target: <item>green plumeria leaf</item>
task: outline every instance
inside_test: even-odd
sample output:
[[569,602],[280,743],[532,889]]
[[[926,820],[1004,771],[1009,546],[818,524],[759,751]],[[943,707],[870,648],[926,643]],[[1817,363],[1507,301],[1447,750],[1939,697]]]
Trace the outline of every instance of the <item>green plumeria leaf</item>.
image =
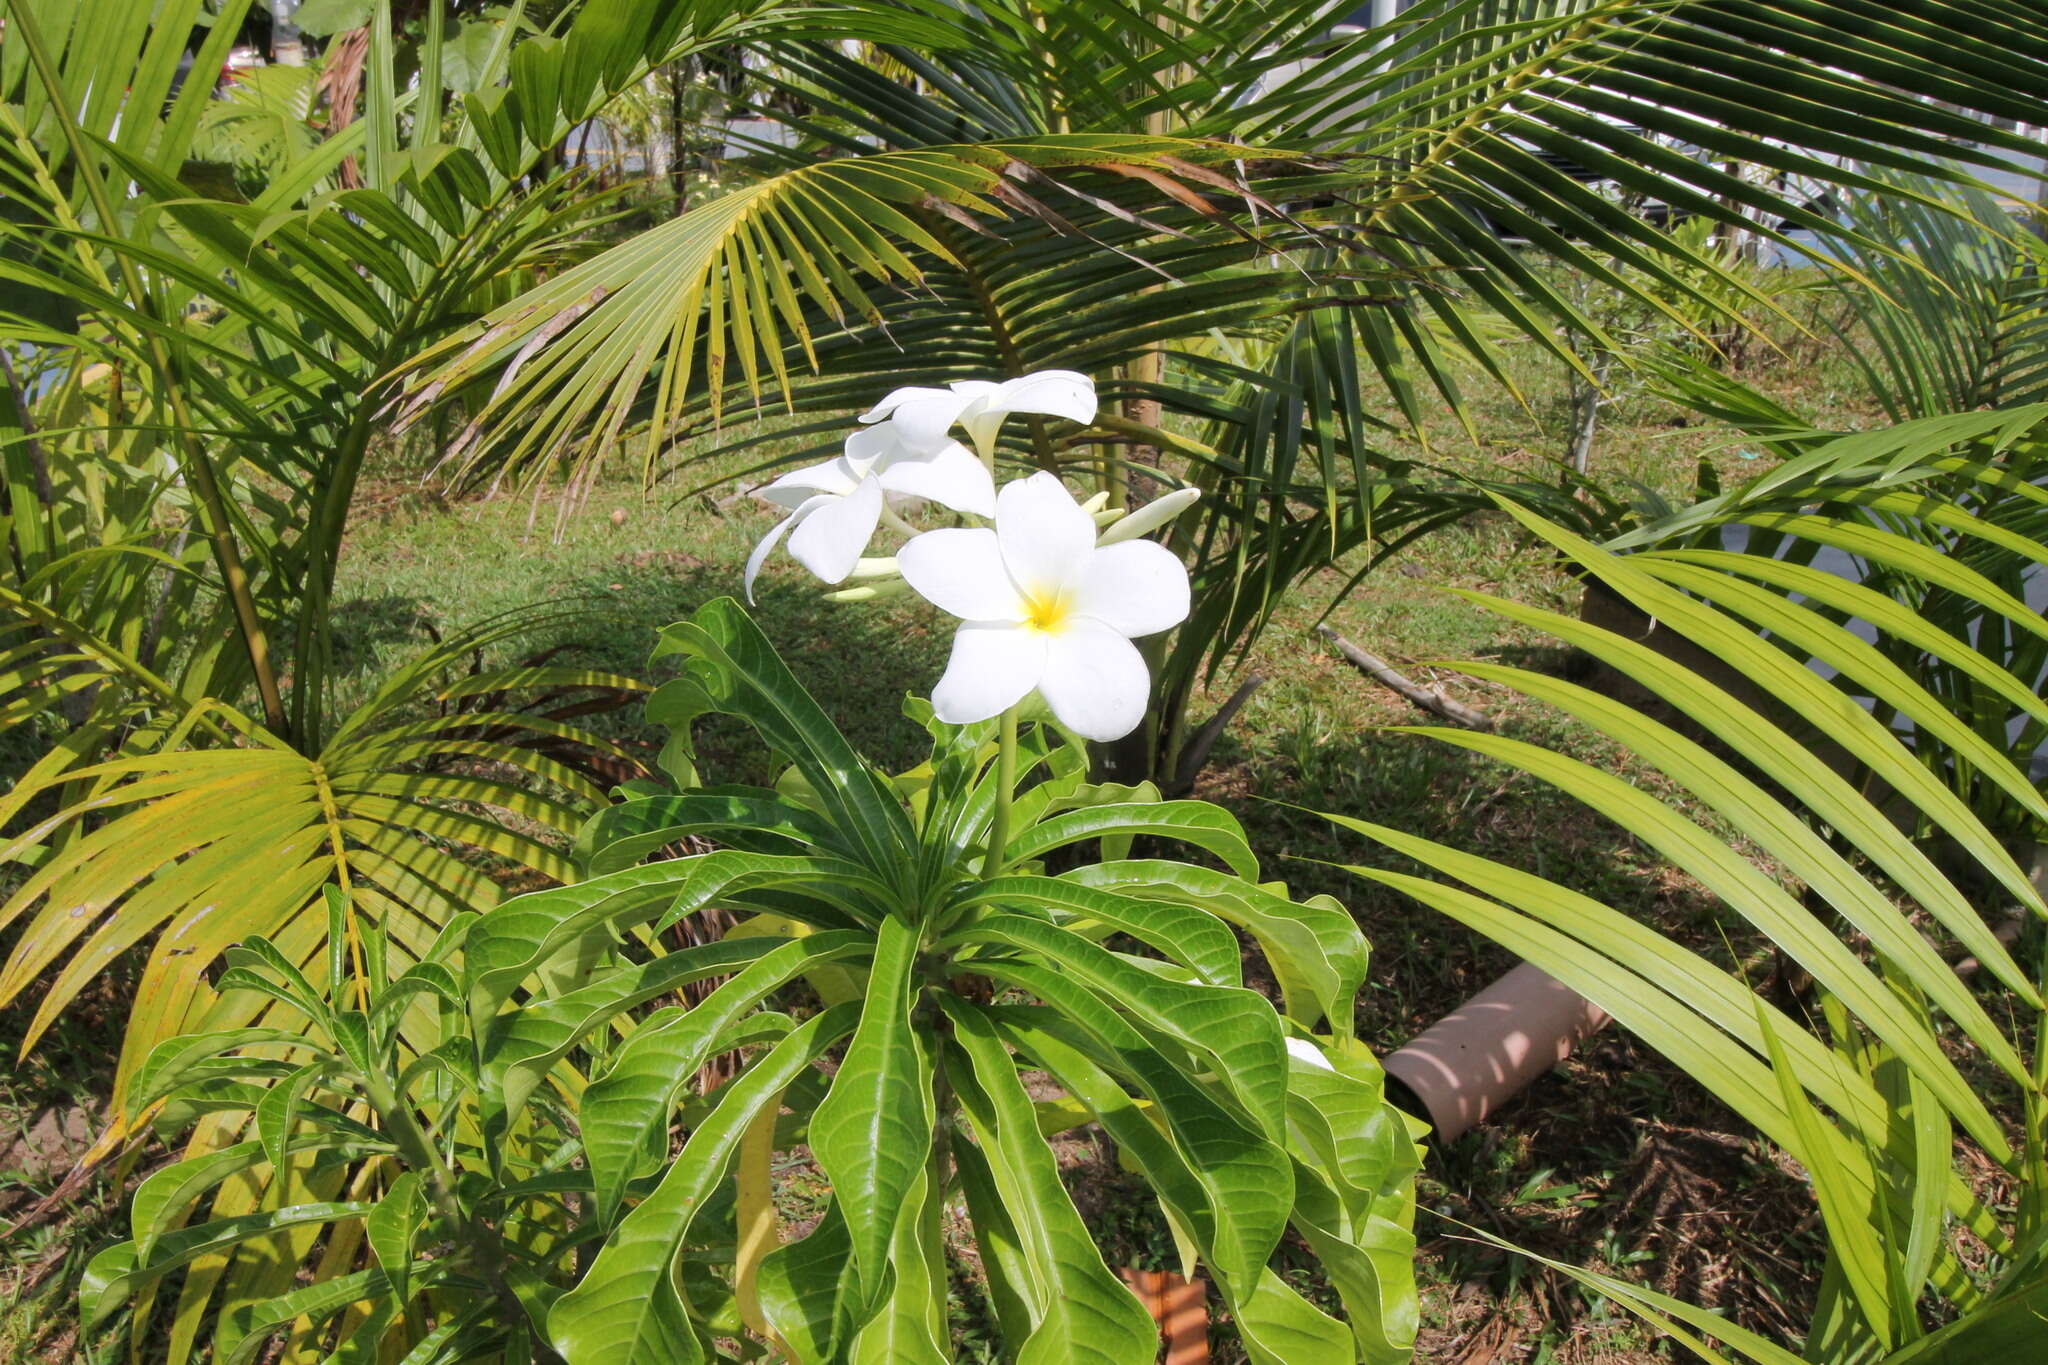
[[1056,1160],[1039,1132],[1031,1100],[1018,1077],[1015,1062],[989,1022],[976,1008],[942,997],[957,1049],[949,1049],[949,1075],[1015,1231],[1023,1260],[1030,1270],[1032,1332],[1017,1348],[1019,1365],[1081,1362],[1090,1365],[1149,1365],[1158,1355],[1158,1328],[1134,1295],[1105,1265],[1062,1184]]
[[[1156,1188],[1175,1205],[1220,1276],[1238,1285],[1253,1282],[1286,1228],[1286,1209],[1293,1203],[1293,1171],[1285,1151],[1208,1094],[1124,1018],[1083,987],[1058,972],[1036,964],[1013,962],[998,967],[1002,977],[1048,1001],[1052,1010],[1025,1018],[1032,1031],[1019,1034],[1029,1047],[1107,1127],[1114,1123],[1128,1151],[1158,1173]],[[1095,1068],[1135,1085],[1157,1107],[1170,1148],[1160,1147],[1130,1121],[1137,1116],[1117,1085],[1096,1074]],[[1201,1189],[1206,1209],[1175,1178],[1183,1168]]]
[[1089,920],[1136,937],[1190,969],[1213,985],[1242,986],[1242,956],[1235,936],[1222,918],[1188,904],[1140,898],[1099,890],[1055,877],[997,877],[973,885],[957,907],[985,904],[1063,912],[1061,923]]
[[730,938],[666,954],[645,964],[592,973],[592,983],[553,998],[545,998],[495,1018],[481,1045],[482,1067],[480,1075],[488,1119],[516,1110],[551,1068],[580,1041],[632,1007],[687,985],[734,971],[774,951],[780,941],[768,938]]
[[215,1221],[162,1234],[156,1240],[147,1259],[138,1256],[135,1243],[123,1242],[100,1252],[88,1265],[80,1282],[81,1316],[90,1325],[102,1321],[139,1287],[206,1254],[284,1229],[307,1224],[334,1222],[362,1216],[370,1207],[363,1202],[301,1204]]
[[871,866],[888,867],[895,851],[913,842],[908,818],[884,782],[859,756],[790,672],[756,624],[731,598],[721,598],[701,608],[691,620],[665,630],[655,658],[681,653],[689,660],[689,675],[717,709],[745,720],[774,750],[785,755],[804,773],[835,827],[854,836]]
[[608,807],[592,817],[577,837],[590,875],[601,875],[630,865],[690,835],[708,835],[729,846],[753,852],[801,852],[810,846],[843,858],[859,851],[848,847],[832,825],[812,812],[769,794],[735,794],[695,791],[681,795],[653,796]]
[[1086,806],[1047,818],[1012,837],[1005,861],[1009,864],[1037,858],[1055,849],[1086,840],[1148,835],[1182,841],[1212,853],[1238,877],[1256,883],[1259,867],[1238,819],[1215,805],[1199,801],[1154,801]]
[[855,1025],[860,1007],[845,1004],[806,1021],[725,1089],[716,1107],[695,1130],[657,1188],[620,1223],[581,1283],[556,1302],[548,1318],[549,1341],[570,1365],[692,1365],[705,1359],[704,1346],[674,1285],[673,1262],[709,1196],[726,1175],[744,1131],[764,1105],[779,1097],[790,1082]]
[[309,1090],[320,1081],[330,1068],[329,1062],[321,1061],[304,1066],[270,1087],[257,1106],[255,1116],[260,1141],[266,1157],[275,1173],[274,1188],[282,1192],[286,1155],[301,1101]]
[[410,1273],[416,1237],[425,1219],[426,1205],[418,1172],[406,1171],[397,1177],[365,1220],[365,1239],[388,1280],[392,1296],[401,1306],[410,1299]]
[[[396,1296],[403,1302],[403,1292],[385,1269],[376,1268],[308,1285],[267,1301],[240,1305],[223,1315],[216,1348],[223,1365],[246,1365],[276,1334],[307,1318],[315,1327],[354,1304]],[[437,1262],[421,1262],[421,1281],[436,1279]]]
[[483,918],[469,934],[464,957],[465,993],[481,1034],[511,991],[546,962],[594,929],[656,919],[670,923],[703,909],[718,899],[756,888],[794,887],[828,900],[836,893],[875,885],[864,869],[838,860],[805,856],[774,856],[733,851],[722,851],[624,869],[582,883],[519,897]]
[[713,1055],[733,1045],[729,1035],[768,994],[811,969],[866,954],[872,942],[865,934],[832,931],[776,945],[724,982],[698,1005],[664,1021],[643,1023],[620,1048],[608,1069],[585,1088],[578,1114],[586,1157],[592,1177],[598,1222],[608,1225],[616,1216],[628,1184],[664,1155],[671,1110],[681,1093]]
[[939,1211],[932,1190],[932,1166],[928,1163],[917,1173],[897,1225],[889,1257],[891,1286],[882,1307],[857,1336],[849,1359],[856,1365],[949,1365],[946,1305],[946,1258],[941,1233]]
[[[151,1173],[138,1185],[130,1201],[130,1228],[136,1257],[146,1262],[158,1238],[175,1226],[198,1198],[238,1174],[272,1161],[262,1142],[248,1140],[179,1161]],[[385,1148],[365,1144],[360,1136],[351,1133],[314,1131],[304,1134],[289,1145],[293,1153],[316,1149],[328,1160],[347,1161]]]
[[1001,943],[1030,952],[1130,1013],[1141,1024],[1205,1055],[1255,1124],[1275,1138],[1285,1127],[1286,1055],[1277,1016],[1262,996],[1240,988],[1185,985],[1160,978],[1134,966],[1079,935],[1039,920],[999,913],[980,918],[958,936],[965,942]]
[[879,927],[860,1026],[826,1098],[812,1118],[810,1144],[845,1213],[861,1288],[859,1321],[863,1322],[881,1297],[889,1249],[909,1191],[929,1153],[933,1120],[932,1061],[922,1027],[912,1017],[917,998],[917,932],[893,917]]
[[1223,873],[1165,860],[1124,860],[1089,865],[1061,874],[1060,880],[1135,896],[1176,901],[1202,909],[1249,933],[1259,944],[1280,982],[1289,1016],[1307,1027],[1323,1017],[1341,1037],[1350,1034],[1352,1004],[1368,970],[1369,950],[1353,916],[1331,897],[1319,896],[1303,902],[1291,901],[1279,883],[1256,886]]
[[287,1029],[254,1027],[243,1029],[181,1035],[164,1041],[151,1051],[131,1085],[127,1101],[132,1111],[138,1111],[180,1088],[198,1081],[237,1075],[267,1076],[285,1074],[297,1069],[290,1064],[272,1059],[236,1055],[241,1048],[265,1045],[318,1054],[324,1051],[302,1034]]
[[834,1201],[808,1235],[777,1249],[764,1258],[756,1278],[756,1289],[766,1320],[802,1365],[827,1362],[838,1358],[837,1342],[849,1338],[853,1330],[851,1315],[858,1296],[858,1272],[851,1255],[851,1243],[839,1205]]

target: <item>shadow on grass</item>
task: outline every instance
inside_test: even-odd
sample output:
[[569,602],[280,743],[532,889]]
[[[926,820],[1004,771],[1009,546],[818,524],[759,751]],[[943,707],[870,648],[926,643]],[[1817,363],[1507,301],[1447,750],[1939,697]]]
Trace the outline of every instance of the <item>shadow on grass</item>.
[[404,650],[428,643],[427,625],[432,618],[423,599],[409,594],[387,593],[376,596],[356,598],[336,604],[329,615],[333,652],[331,669],[336,678],[354,680],[381,673],[392,649]]
[[[951,635],[930,613],[894,602],[854,605],[826,602],[814,582],[793,575],[763,576],[750,612],[800,681],[863,755],[893,771],[912,766],[927,755],[925,733],[901,715],[906,694],[927,693],[943,671]],[[643,551],[558,581],[547,619],[493,648],[487,663],[500,666],[546,654],[550,663],[619,673],[656,682],[674,673],[673,662],[650,663],[661,630],[720,596],[740,596],[738,577],[727,564],[709,564],[683,551]],[[353,600],[336,609],[356,647],[351,657],[356,676],[373,667],[381,672],[428,643],[419,599],[392,596]],[[735,724],[714,717],[699,724],[700,740],[719,780],[759,782],[771,777],[765,756]],[[618,737],[659,743],[636,704],[585,722]],[[443,635],[463,621],[441,625]]]

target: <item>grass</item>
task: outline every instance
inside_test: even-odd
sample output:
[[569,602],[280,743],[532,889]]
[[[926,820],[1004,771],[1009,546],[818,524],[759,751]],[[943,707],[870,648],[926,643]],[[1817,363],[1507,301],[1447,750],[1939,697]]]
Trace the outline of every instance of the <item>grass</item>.
[[[1755,951],[1739,938],[1725,949],[1711,904],[1619,832],[1525,776],[1397,728],[1428,719],[1357,672],[1309,632],[1319,618],[1409,673],[1493,714],[1504,731],[1606,767],[1628,767],[1617,748],[1438,660],[1497,659],[1551,671],[1573,666],[1564,650],[1444,592],[1455,586],[1572,612],[1576,590],[1505,517],[1480,517],[1437,534],[1333,604],[1354,566],[1339,565],[1302,583],[1241,669],[1267,678],[1217,751],[1197,790],[1243,818],[1270,870],[1302,892],[1332,892],[1353,908],[1375,948],[1374,972],[1357,1008],[1359,1032],[1377,1048],[1395,1047],[1503,972],[1513,960],[1449,922],[1340,870],[1375,853],[1312,814],[1327,809],[1403,827],[1553,876],[1718,956]],[[1654,1054],[1609,1032],[1506,1111],[1433,1158],[1422,1185],[1423,1360],[1629,1363],[1667,1358],[1666,1350],[1611,1305],[1464,1237],[1449,1218],[1703,1302],[1767,1332],[1797,1331],[1816,1286],[1819,1244],[1804,1191],[1764,1146]],[[642,674],[657,630],[717,595],[738,593],[740,565],[771,516],[748,498],[674,495],[608,482],[568,514],[515,498],[452,502],[416,483],[395,460],[363,485],[343,560],[336,616],[342,703],[352,705],[431,635],[513,610],[565,609],[505,655],[560,649],[556,661]],[[779,555],[763,575],[755,614],[804,682],[867,755],[898,768],[922,758],[922,733],[899,714],[903,696],[930,688],[948,653],[948,624],[909,597],[856,608],[825,603],[803,571]],[[59,1229],[8,1242],[17,1292],[0,1313],[0,1360],[70,1357],[69,1293],[85,1251],[117,1227],[120,1189],[100,1186]],[[1561,445],[1567,410],[1558,367],[1526,353],[1510,357],[1527,406],[1478,386],[1476,442],[1446,415],[1424,432],[1432,455],[1470,468],[1541,476]],[[1753,468],[1725,437],[1650,399],[1636,399],[1612,419],[1594,463],[1605,482],[1685,497],[1703,454],[1737,480]],[[104,1061],[105,1040],[85,1015],[0,1086],[0,1123],[27,1125],[65,1104]],[[1109,1252],[1136,1264],[1172,1263],[1170,1238],[1138,1190],[1100,1161],[1072,1178]],[[1798,407],[1845,426],[1861,419],[1837,356],[1779,363],[1760,377]],[[767,758],[713,731],[706,746],[713,779],[766,777]],[[968,1338],[986,1335],[969,1268],[955,1267],[955,1323]],[[632,712],[601,718],[628,742],[653,742]],[[0,1197],[15,1212],[46,1190],[47,1178]],[[1213,706],[1237,684],[1239,672],[1197,700]]]

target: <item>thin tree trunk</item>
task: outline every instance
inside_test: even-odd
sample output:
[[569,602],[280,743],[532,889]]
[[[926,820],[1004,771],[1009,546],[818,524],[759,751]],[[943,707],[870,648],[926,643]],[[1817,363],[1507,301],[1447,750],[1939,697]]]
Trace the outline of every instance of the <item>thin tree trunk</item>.
[[[13,363],[13,343],[0,343],[0,367],[14,405],[21,434],[21,446],[26,456],[39,507],[8,507],[10,517],[24,522],[38,518],[54,532],[55,494],[48,468],[47,458],[25,388]],[[75,728],[85,725],[101,688],[96,685],[65,693],[57,703],[68,724]],[[7,538],[18,582],[26,589],[29,574],[22,558],[20,540],[10,533]],[[82,663],[74,662],[58,668],[58,677],[74,676],[86,670]],[[112,374],[118,393],[118,368]],[[54,637],[50,637],[53,644],[62,644]],[[46,553],[55,548],[46,544]]]
[[[1111,501],[1136,510],[1158,496],[1163,486],[1161,479],[1137,472],[1134,466],[1147,466],[1158,470],[1163,459],[1157,445],[1133,443],[1125,448],[1126,467],[1120,484],[1123,496],[1119,499],[1113,489]],[[1163,376],[1164,354],[1155,349],[1138,356],[1125,367],[1126,376],[1134,385],[1157,386]],[[1163,417],[1162,404],[1157,398],[1134,395],[1122,400],[1122,415],[1128,420],[1158,429]]]
[[1607,401],[1606,389],[1612,368],[1613,356],[1604,350],[1596,357],[1593,367],[1594,380],[1576,379],[1574,383],[1574,421],[1568,459],[1574,471],[1583,475],[1588,471],[1590,459],[1598,428],[1600,411]]
[[688,209],[687,174],[683,152],[684,70],[678,66],[672,66],[667,73],[670,94],[669,115],[670,160],[669,167],[670,184],[674,198],[674,216],[680,217]]
[[[19,378],[13,362],[12,343],[0,344],[0,372],[10,389],[10,395],[19,416],[23,434],[23,449],[28,461],[38,497],[45,509],[54,504],[55,496],[48,469],[47,459],[33,421],[27,393]],[[26,509],[18,509],[16,515],[27,515]]]
[[305,49],[300,31],[294,22],[300,6],[300,0],[270,0],[269,7],[272,19],[271,34],[271,59],[279,65],[300,66],[305,65]]
[[[662,127],[664,119],[657,114],[649,117],[646,126],[646,171],[651,183],[659,184],[668,181],[672,165],[673,142],[664,133]],[[660,89],[658,82],[654,88],[657,93]]]

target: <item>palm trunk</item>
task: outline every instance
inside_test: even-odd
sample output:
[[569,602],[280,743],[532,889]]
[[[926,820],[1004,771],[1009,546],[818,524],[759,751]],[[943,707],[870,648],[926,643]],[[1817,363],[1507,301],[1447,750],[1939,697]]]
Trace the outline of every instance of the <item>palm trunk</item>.
[[[1136,509],[1158,497],[1163,486],[1162,479],[1136,471],[1137,465],[1159,470],[1163,459],[1160,448],[1154,443],[1133,443],[1125,448],[1124,475],[1113,484],[1111,502]],[[1133,385],[1156,389],[1163,375],[1164,354],[1153,349],[1137,357],[1125,366],[1126,377]],[[1135,393],[1121,401],[1122,415],[1128,420],[1158,429],[1164,415],[1160,399]]]
[[671,67],[668,72],[670,98],[668,114],[669,132],[669,178],[674,200],[674,216],[680,217],[688,208],[687,177],[683,147],[684,71],[678,67]]
[[1573,405],[1574,419],[1568,457],[1572,470],[1581,475],[1587,473],[1598,428],[1600,411],[1607,401],[1606,389],[1612,369],[1613,357],[1611,353],[1603,351],[1594,359],[1592,380],[1575,379]]

